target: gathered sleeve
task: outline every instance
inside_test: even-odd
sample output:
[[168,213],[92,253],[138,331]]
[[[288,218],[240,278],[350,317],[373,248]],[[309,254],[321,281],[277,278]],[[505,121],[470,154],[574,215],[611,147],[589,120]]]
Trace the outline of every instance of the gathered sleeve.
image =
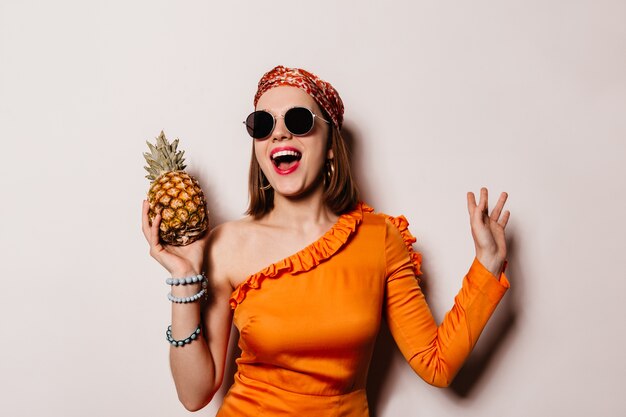
[[385,244],[386,264],[386,297],[385,314],[391,332],[400,350],[414,371],[429,384],[442,387],[448,386],[461,367],[476,343],[482,331],[497,305],[509,287],[509,283],[503,272],[498,278],[494,276],[475,258],[463,280],[462,287],[456,296],[451,310],[446,314],[442,323],[437,325],[419,285],[416,275],[420,273],[419,269],[421,258],[412,248],[412,244],[415,240],[408,231],[406,219],[402,217],[387,219]]

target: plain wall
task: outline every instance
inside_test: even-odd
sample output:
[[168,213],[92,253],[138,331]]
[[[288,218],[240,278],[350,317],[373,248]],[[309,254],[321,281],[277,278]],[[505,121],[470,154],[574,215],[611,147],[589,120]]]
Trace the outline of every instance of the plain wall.
[[[509,275],[512,285],[468,363],[450,389],[432,388],[415,376],[384,331],[372,366],[370,392],[374,416],[623,416],[626,338],[624,321],[626,204],[626,2],[622,1],[271,1],[1,1],[0,6],[0,252],[2,269],[0,407],[4,416],[188,416],[177,400],[168,365],[168,346],[164,336],[170,313],[164,270],[151,258],[140,228],[141,202],[147,190],[142,153],[163,128],[169,138],[180,138],[191,174],[198,177],[206,192],[213,225],[242,216],[247,203],[247,171],[251,145],[241,121],[250,112],[258,78],[276,64],[304,67],[333,83],[346,105],[345,130],[352,143],[355,169],[365,200],[379,211],[408,217],[424,258],[424,279],[431,308],[439,321],[449,308],[474,255],[466,208],[466,193],[487,185],[493,198],[501,191],[509,192]],[[213,403],[196,415],[213,416],[218,406]]]

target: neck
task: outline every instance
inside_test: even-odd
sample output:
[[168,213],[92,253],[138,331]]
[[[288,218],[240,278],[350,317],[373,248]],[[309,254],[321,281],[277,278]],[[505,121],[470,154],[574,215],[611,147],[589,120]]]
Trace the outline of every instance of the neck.
[[275,193],[274,198],[274,207],[271,212],[267,215],[267,221],[272,223],[277,222],[283,226],[303,228],[309,225],[317,225],[330,223],[334,223],[337,219],[337,215],[332,212],[326,205],[323,200],[323,188],[319,187],[304,196],[300,196],[296,198],[291,198]]

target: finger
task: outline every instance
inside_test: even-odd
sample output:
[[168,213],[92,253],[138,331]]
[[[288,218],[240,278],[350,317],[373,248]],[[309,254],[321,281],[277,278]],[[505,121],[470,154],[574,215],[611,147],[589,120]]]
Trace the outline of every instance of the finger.
[[499,218],[502,211],[502,209],[506,201],[508,196],[506,192],[502,192],[500,196],[496,205],[492,211],[490,218],[494,221],[498,221]]
[[472,216],[476,207],[476,201],[475,196],[473,192],[468,192],[467,195],[467,202],[469,215]]
[[506,210],[502,215],[502,216],[498,222],[498,224],[505,228],[507,224],[510,217],[510,211]]
[[478,209],[480,212],[483,219],[484,220],[486,216],[488,219],[488,192],[486,187],[482,187],[480,191],[480,197],[478,205]]
[[479,209],[480,207],[481,211],[483,211],[488,209],[488,191],[486,187],[482,187],[480,191]]
[[159,230],[161,218],[161,213],[157,214],[153,220],[151,229],[150,234],[150,242],[151,246],[158,246],[159,242]]
[[149,211],[149,204],[147,200],[143,200],[142,205],[142,231],[144,235],[145,239],[149,241],[150,231],[150,225],[148,213]]

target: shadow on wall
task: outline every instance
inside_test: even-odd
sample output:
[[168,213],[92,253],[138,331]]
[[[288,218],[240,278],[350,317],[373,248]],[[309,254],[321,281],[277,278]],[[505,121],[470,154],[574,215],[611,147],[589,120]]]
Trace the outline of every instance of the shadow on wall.
[[515,244],[515,236],[508,230],[509,235],[507,239],[508,265],[506,269],[507,277],[513,281],[509,290],[494,313],[487,327],[482,334],[476,347],[450,386],[450,391],[459,399],[471,398],[474,390],[478,386],[497,356],[509,337],[513,335],[517,324],[519,307],[518,298],[521,293],[519,286],[524,281],[519,267],[520,261],[516,255]]
[[[519,284],[523,279],[517,267],[512,269],[511,265],[518,265],[514,249],[513,239],[509,239],[507,243],[509,252],[509,267],[507,267],[507,277],[514,277],[515,281],[494,313],[474,350],[447,390],[452,398],[460,401],[475,397],[476,388],[480,386],[484,377],[491,366],[495,365],[495,359],[509,337],[514,334],[514,329],[517,323],[518,311],[517,295],[519,290]],[[390,371],[392,361],[398,359],[406,363],[395,343],[387,325],[383,322],[374,350],[368,378],[367,390],[371,416],[376,417],[385,402],[385,386],[392,385]],[[422,279],[420,285],[427,299],[428,295],[426,280]]]
[[366,174],[368,170],[362,164],[361,149],[355,139],[362,136],[358,131],[356,126],[346,123],[341,130],[341,134],[347,146],[350,159],[351,169],[353,177],[358,187],[360,200],[372,205],[376,208],[376,201],[371,198],[375,198],[375,194],[370,193],[371,188],[368,183]]
[[[461,401],[473,397],[490,367],[494,365],[494,360],[513,331],[517,322],[519,302],[517,298],[521,292],[519,284],[523,281],[515,248],[514,232],[511,223],[507,228],[507,246],[508,256],[507,277],[514,278],[512,286],[496,310],[472,353],[447,390],[454,399]],[[380,413],[379,409],[386,403],[384,396],[389,394],[384,388],[392,384],[390,369],[393,362],[397,360],[406,363],[395,343],[385,321],[383,321],[374,349],[368,377],[367,392],[371,416],[375,417]],[[362,136],[350,126],[342,128],[342,134],[350,151],[353,174],[358,184],[362,200],[372,204],[376,207],[376,193],[368,185],[366,174],[368,170],[361,163],[360,150],[355,139]],[[419,285],[428,300],[428,273],[425,269]],[[417,248],[418,252],[427,253],[423,248]]]

